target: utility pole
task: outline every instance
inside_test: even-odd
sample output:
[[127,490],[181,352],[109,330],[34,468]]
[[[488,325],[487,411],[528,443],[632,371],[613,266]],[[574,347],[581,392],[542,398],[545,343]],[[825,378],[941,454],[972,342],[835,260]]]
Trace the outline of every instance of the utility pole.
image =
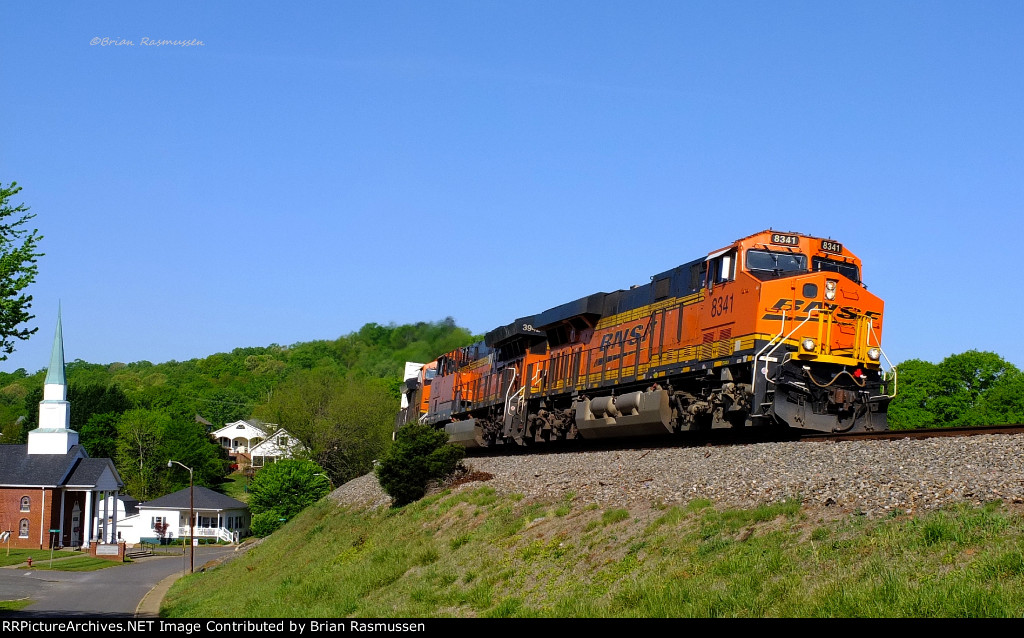
[[177,461],[169,460],[168,465],[169,469],[174,466],[171,464],[177,464],[189,471],[190,477],[190,525],[189,544],[190,566],[190,573],[194,573],[194,553],[195,549],[194,542],[194,492],[193,469]]

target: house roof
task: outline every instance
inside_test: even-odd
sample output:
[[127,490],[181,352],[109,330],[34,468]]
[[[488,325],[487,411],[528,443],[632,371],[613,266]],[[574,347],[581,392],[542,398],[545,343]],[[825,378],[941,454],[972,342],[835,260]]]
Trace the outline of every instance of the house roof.
[[119,496],[118,498],[124,505],[126,516],[138,514],[139,510],[139,500],[126,496]]
[[78,460],[88,458],[83,448],[79,445],[72,446],[66,454],[38,454],[28,455],[28,445],[0,445],[0,485],[23,486],[52,486],[63,485]]
[[110,458],[89,458],[85,450],[79,445],[72,446],[67,454],[27,454],[28,445],[0,445],[0,486],[66,486],[83,487],[96,486],[107,470],[118,487],[124,486]]
[[123,486],[114,466],[109,458],[83,458],[76,464],[67,480],[66,478],[65,484],[71,486],[91,486],[98,485],[105,471],[109,471],[122,487]]
[[[194,486],[194,509],[201,509],[225,510],[230,509],[247,509],[247,504],[202,486]],[[188,509],[190,505],[190,488],[183,489],[147,502],[139,503],[142,508]]]
[[279,427],[275,424],[271,424],[265,423],[256,419],[249,419],[247,420],[241,420],[227,424],[223,427],[211,433],[214,437],[234,435],[238,430],[250,430],[260,435],[260,438],[264,438]]
[[[266,450],[279,451],[287,453],[293,450],[301,450],[305,449],[301,443],[282,428],[279,428],[269,435],[262,441],[251,447],[250,452],[254,455],[260,455]],[[281,436],[288,437],[289,442],[286,444],[281,444],[279,437]]]

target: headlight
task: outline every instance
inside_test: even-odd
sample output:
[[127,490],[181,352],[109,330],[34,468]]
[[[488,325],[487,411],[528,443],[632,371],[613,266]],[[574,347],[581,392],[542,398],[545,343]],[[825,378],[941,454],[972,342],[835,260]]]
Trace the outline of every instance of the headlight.
[[812,352],[815,350],[815,340],[808,338],[803,340],[801,345],[805,351]]
[[880,350],[877,348],[870,348],[867,353],[868,358],[873,361],[878,361],[880,357]]
[[826,280],[825,289],[826,289],[825,294],[826,299],[830,300],[834,300],[836,295],[837,281],[835,280]]

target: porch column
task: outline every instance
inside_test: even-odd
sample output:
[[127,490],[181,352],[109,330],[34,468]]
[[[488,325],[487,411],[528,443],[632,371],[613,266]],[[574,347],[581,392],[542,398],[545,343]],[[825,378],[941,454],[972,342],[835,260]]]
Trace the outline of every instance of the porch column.
[[58,527],[61,531],[59,533],[58,543],[57,544],[59,548],[64,546],[63,540],[64,532],[65,504],[66,488],[61,489],[60,510],[60,517]]
[[114,493],[113,520],[113,525],[112,534],[114,543],[118,543],[117,521],[118,509],[117,505],[118,501],[119,491],[115,489]]
[[91,537],[93,524],[92,513],[92,490],[86,490],[85,507],[81,514],[82,519],[80,525],[82,531],[83,541],[82,549],[88,550]]
[[104,490],[103,493],[103,529],[99,535],[99,543],[111,543],[111,526],[109,521],[111,517],[111,493]]
[[45,521],[45,510],[46,506],[45,501],[45,492],[46,488],[42,487],[41,509],[40,516],[40,549],[44,549],[44,534],[48,528]]

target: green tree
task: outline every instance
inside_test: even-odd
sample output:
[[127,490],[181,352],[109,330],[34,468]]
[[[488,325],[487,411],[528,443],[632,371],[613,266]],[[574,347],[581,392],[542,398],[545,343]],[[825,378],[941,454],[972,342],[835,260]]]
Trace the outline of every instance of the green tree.
[[115,412],[96,414],[91,415],[85,423],[79,427],[80,443],[92,458],[109,458],[113,459],[117,456],[118,440],[118,425],[121,415]]
[[161,480],[167,468],[162,444],[162,434],[165,427],[171,420],[169,416],[160,412],[142,409],[133,409],[123,414],[117,424],[118,437],[115,464],[125,484],[127,493],[141,500],[147,500],[165,493]]
[[257,408],[253,416],[262,420],[278,424],[301,442],[312,459],[324,468],[334,482],[339,484],[371,471],[373,460],[379,458],[389,443],[398,402],[388,389],[387,384],[377,379],[344,379],[335,369],[317,368],[312,370],[300,370],[275,390],[269,402]]
[[133,406],[120,388],[116,386],[107,387],[99,383],[91,383],[85,384],[72,382],[68,388],[68,401],[70,402],[71,420],[72,427],[81,428],[95,415],[112,413],[117,414],[123,413]]
[[1024,373],[1018,372],[1010,372],[998,378],[979,398],[973,415],[978,424],[989,425],[996,425],[1016,423],[1024,423]]
[[445,477],[455,471],[464,455],[465,450],[448,442],[448,435],[442,430],[436,430],[430,426],[419,424],[409,424],[399,430],[394,443],[375,468],[380,485],[392,498],[396,507],[416,501],[424,495],[429,481]]
[[195,412],[200,413],[217,428],[222,427],[227,424],[250,416],[256,403],[248,396],[242,392],[229,388],[224,389],[216,388],[211,388],[202,392],[196,402]]
[[7,186],[0,183],[0,360],[5,360],[14,349],[14,339],[26,340],[39,328],[18,327],[34,318],[29,312],[33,298],[23,291],[34,282],[37,271],[36,259],[44,254],[37,251],[38,243],[42,238],[37,229],[30,230],[24,225],[35,217],[23,203],[15,206],[8,201],[21,190],[14,181]]
[[[165,423],[161,435],[161,443],[164,457],[175,460],[193,469],[192,477],[195,484],[213,488],[218,487],[229,470],[229,462],[226,451],[207,434],[204,427],[193,421],[178,419],[172,419]],[[167,470],[167,475],[163,489],[170,492],[189,486],[189,476],[186,470],[175,465]]]
[[982,397],[1003,379],[1019,374],[1019,370],[995,353],[971,350],[963,353],[949,356],[936,367],[934,381],[937,386],[929,403],[936,417],[937,424],[947,426],[966,426],[991,423],[991,417],[984,412],[985,404]]
[[937,418],[931,403],[938,392],[935,364],[917,359],[901,362],[897,367],[898,374],[896,395],[888,409],[888,421],[890,429],[909,429],[935,426]]
[[330,492],[331,484],[322,468],[313,461],[302,459],[285,459],[264,467],[257,471],[249,486],[250,495],[248,503],[254,517],[271,511],[277,518],[289,519]]
[[26,432],[38,427],[39,405],[43,398],[43,375],[37,373],[38,383],[33,383],[29,388],[25,396],[24,403],[24,412],[25,418],[23,422],[23,426]]

